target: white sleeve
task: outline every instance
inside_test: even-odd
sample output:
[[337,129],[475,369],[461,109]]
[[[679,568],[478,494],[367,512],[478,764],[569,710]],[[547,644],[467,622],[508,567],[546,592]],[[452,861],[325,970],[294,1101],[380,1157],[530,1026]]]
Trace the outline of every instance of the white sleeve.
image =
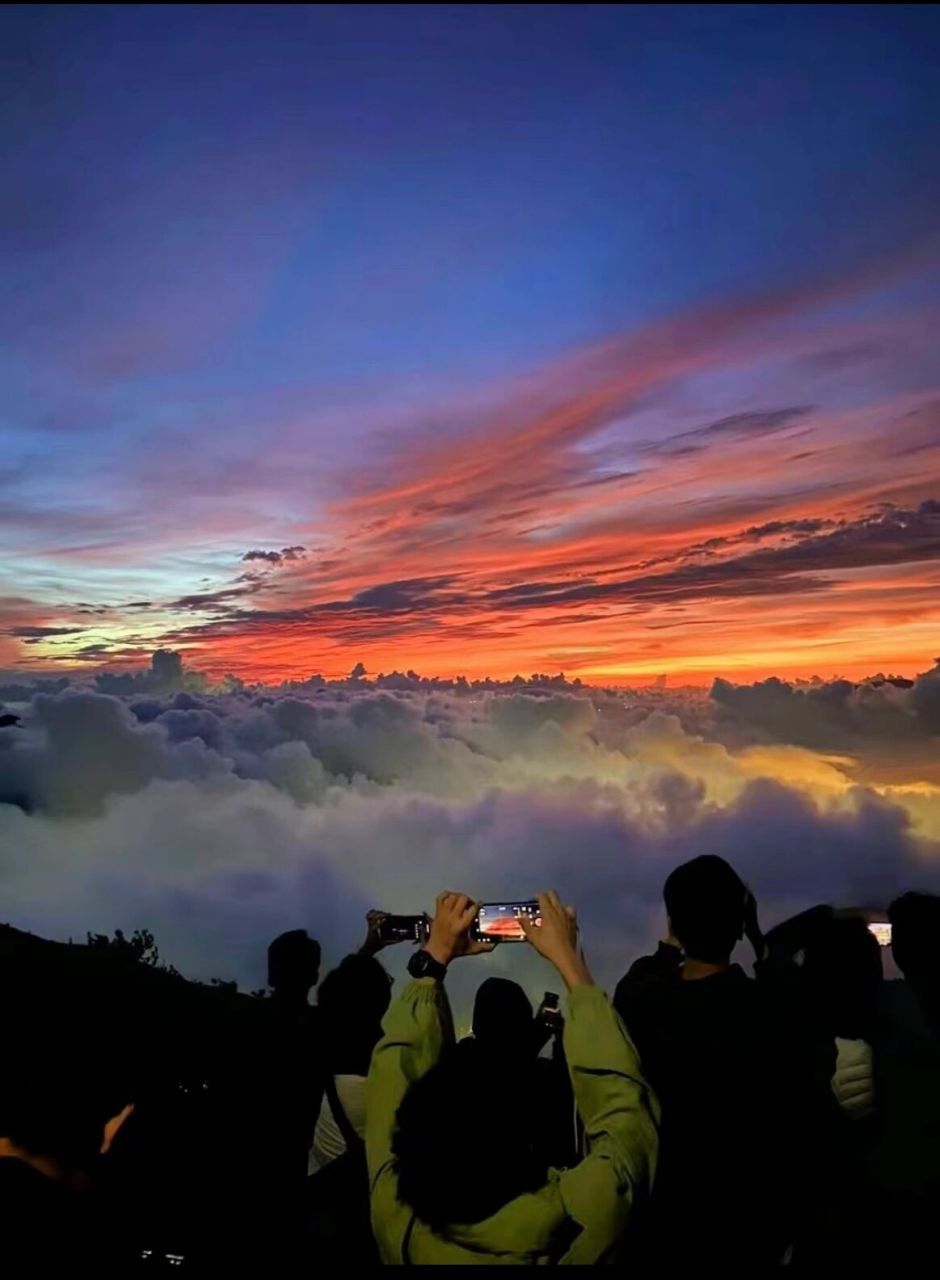
[[354,1131],[364,1140],[366,1123],[366,1109],[365,1096],[366,1076],[350,1075],[335,1076],[337,1095],[341,1106]]
[[[333,1114],[328,1097],[324,1094],[308,1158],[308,1174],[313,1174],[345,1153],[346,1142]],[[335,1075],[334,1082],[338,1101],[352,1128],[364,1141],[365,1129],[365,1077],[354,1075]]]

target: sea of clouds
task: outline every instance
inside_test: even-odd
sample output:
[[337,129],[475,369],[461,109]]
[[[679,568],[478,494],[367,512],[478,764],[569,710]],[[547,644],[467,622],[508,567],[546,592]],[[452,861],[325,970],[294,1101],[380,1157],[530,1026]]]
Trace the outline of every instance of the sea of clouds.
[[[550,885],[578,907],[586,949],[599,979],[608,985],[662,932],[661,884],[673,865],[700,852],[729,857],[757,893],[767,925],[817,900],[881,906],[907,886],[940,890],[940,667],[914,682],[716,685],[710,694],[684,690],[606,691],[552,684],[441,687],[404,676],[382,689],[362,679],[292,690],[175,691],[157,671],[107,693],[108,681],[0,689],[18,723],[0,729],[0,920],[55,938],[146,927],[154,932],[164,957],[188,976],[234,978],[249,989],[263,985],[265,943],[280,930],[304,926],[323,942],[327,965],[358,943],[368,907],[404,912],[430,909],[440,888],[460,888],[482,899],[529,896]],[[535,997],[554,981],[538,959],[520,947],[504,947],[453,975],[459,1001],[487,970],[518,975]],[[385,955],[399,974],[406,957],[398,947]],[[168,683],[188,683],[179,670]]]

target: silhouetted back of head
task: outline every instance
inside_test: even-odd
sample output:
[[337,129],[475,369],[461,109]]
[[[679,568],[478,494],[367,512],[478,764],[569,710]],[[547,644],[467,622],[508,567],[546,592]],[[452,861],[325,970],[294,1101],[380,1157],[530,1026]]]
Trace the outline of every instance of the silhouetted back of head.
[[829,1034],[852,1038],[870,1038],[876,993],[883,977],[880,946],[861,918],[831,919],[816,933],[804,953],[803,971],[811,997]]
[[503,1071],[496,1061],[478,1052],[474,1042],[464,1042],[450,1050],[431,1071],[410,1087],[399,1109],[393,1149],[397,1164],[400,1198],[432,1229],[482,1222],[520,1194],[537,1190],[547,1179],[547,1167],[538,1154],[533,1122],[522,1113],[514,1073]]
[[375,958],[362,955],[350,955],[325,977],[319,989],[317,1002],[321,1018],[321,1032],[329,1070],[337,1074],[367,1074],[372,1052],[381,1035],[381,1023],[390,1003],[392,981],[385,969]]
[[268,949],[268,984],[276,993],[305,996],[318,980],[321,955],[320,944],[315,940],[310,938],[305,930],[299,929],[283,933],[273,940]]
[[499,977],[488,977],[478,989],[473,1008],[472,1030],[477,1043],[489,1053],[516,1056],[534,1051],[535,1043],[533,1032],[533,1010],[523,988],[514,981]]
[[707,963],[726,963],[736,943],[742,937],[744,921],[745,886],[731,866],[722,858],[712,855],[702,855],[676,868],[667,879],[664,888],[664,901],[673,932],[688,957]]
[[940,897],[923,892],[908,892],[891,903],[889,915],[892,927],[892,950],[895,961],[909,981],[930,984],[940,982]]

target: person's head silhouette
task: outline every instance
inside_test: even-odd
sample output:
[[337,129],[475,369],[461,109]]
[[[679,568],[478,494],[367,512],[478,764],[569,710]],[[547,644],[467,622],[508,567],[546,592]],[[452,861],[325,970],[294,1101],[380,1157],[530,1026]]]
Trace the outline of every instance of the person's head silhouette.
[[535,1052],[536,1044],[533,1032],[533,1012],[530,1002],[523,989],[516,981],[494,976],[486,979],[478,988],[473,1008],[472,1027],[474,1037],[480,1048],[497,1055],[512,1056]]
[[273,940],[268,948],[268,984],[277,997],[306,1002],[311,989],[318,981],[321,956],[320,944],[308,936],[306,930],[298,929],[283,933]]
[[334,1073],[367,1075],[372,1051],[381,1036],[381,1023],[390,1003],[391,993],[391,979],[381,964],[373,957],[355,953],[346,957],[336,969],[327,974],[319,988],[317,1006],[320,1014],[323,1042],[329,1065]]
[[746,887],[733,869],[723,858],[713,855],[702,855],[677,867],[667,878],[664,888],[664,899],[671,931],[689,959],[711,965],[728,965],[733,948],[744,933]]
[[[480,1051],[474,1041],[464,1041],[450,1049],[432,1069],[409,1088],[399,1108],[393,1146],[398,1172],[400,1198],[434,1229],[446,1229],[449,1224],[469,1224],[483,1221],[516,1197],[545,1185],[547,1163],[539,1148],[537,1129],[521,1109],[517,1075],[502,1058]],[[455,1159],[455,1132],[459,1132],[459,1156]]]
[[940,986],[940,897],[925,892],[908,892],[894,901],[889,908],[889,917],[892,927],[892,939],[891,946],[894,959],[908,981],[925,989]]

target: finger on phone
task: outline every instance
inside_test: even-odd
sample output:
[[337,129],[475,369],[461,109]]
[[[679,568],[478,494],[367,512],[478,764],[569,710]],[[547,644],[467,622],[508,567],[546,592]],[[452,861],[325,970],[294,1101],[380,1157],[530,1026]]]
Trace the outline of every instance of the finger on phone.
[[469,928],[478,914],[478,904],[469,899],[465,899],[465,904],[460,914],[460,924],[462,929]]

